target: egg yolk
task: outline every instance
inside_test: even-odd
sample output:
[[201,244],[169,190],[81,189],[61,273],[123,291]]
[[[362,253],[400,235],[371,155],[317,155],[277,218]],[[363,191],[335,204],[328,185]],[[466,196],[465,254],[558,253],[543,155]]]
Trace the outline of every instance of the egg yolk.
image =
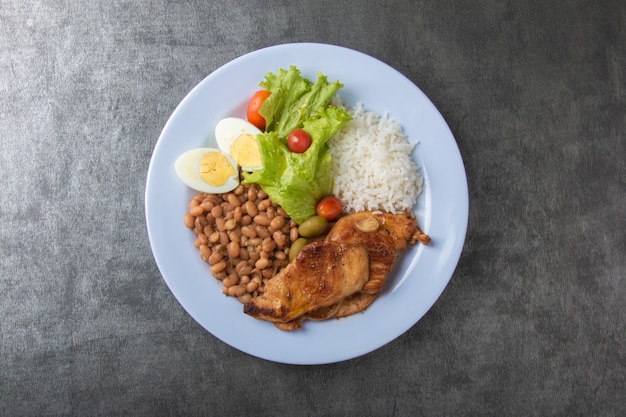
[[230,153],[234,160],[242,167],[261,167],[262,165],[260,151],[255,136],[248,134],[242,134],[231,144]]
[[224,184],[230,176],[234,175],[235,171],[233,167],[225,157],[220,152],[211,152],[203,155],[200,164],[200,176],[203,181],[214,186],[219,186]]

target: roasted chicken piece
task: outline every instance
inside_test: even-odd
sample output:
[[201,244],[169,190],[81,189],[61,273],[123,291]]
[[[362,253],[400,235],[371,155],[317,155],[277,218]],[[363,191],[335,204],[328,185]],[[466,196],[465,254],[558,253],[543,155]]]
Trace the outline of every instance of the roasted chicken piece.
[[369,269],[368,252],[364,246],[331,241],[318,241],[306,245],[289,265],[275,276],[266,282],[262,293],[244,305],[244,313],[256,318],[276,323],[291,323],[281,327],[287,329],[298,328],[302,316],[311,311],[333,305],[362,289],[369,277]]
[[345,244],[357,244],[366,248],[369,256],[369,280],[360,291],[334,305],[308,313],[307,318],[314,320],[320,320],[344,317],[365,310],[375,299],[381,290],[392,267],[399,254],[403,251],[408,243],[413,244],[419,241],[424,244],[430,243],[430,238],[419,229],[415,219],[407,215],[365,211],[353,214],[340,218],[327,235],[326,240],[341,242]]

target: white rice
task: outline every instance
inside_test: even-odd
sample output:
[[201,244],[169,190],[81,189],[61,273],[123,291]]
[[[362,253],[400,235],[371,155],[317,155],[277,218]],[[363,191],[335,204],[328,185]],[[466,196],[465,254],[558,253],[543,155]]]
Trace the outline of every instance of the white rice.
[[330,152],[333,158],[334,194],[342,201],[344,212],[351,213],[367,210],[381,210],[396,214],[412,210],[421,191],[422,179],[416,163],[412,160],[411,155],[414,145],[409,143],[400,124],[390,119],[386,113],[381,116],[372,112],[365,111],[361,103],[357,104],[355,108],[350,108],[336,98],[333,104],[344,107],[351,114],[353,119],[345,124],[329,142]]

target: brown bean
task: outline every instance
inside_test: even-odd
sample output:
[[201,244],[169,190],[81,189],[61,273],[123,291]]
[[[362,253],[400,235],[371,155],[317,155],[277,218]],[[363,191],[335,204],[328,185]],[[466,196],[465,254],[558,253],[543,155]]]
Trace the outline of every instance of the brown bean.
[[204,200],[200,203],[200,207],[201,205],[205,211],[206,212],[210,212],[215,205],[212,201],[208,200]]
[[252,297],[252,295],[248,293],[241,296],[237,297],[239,301],[243,304],[245,304],[251,301]]
[[[184,222],[185,226],[189,228],[193,228],[195,223],[195,217],[189,213],[186,213],[184,217]],[[196,200],[191,200],[194,201]]]
[[246,213],[252,217],[256,216],[258,214],[258,210],[256,205],[253,201],[249,200],[244,204],[244,209]]
[[246,265],[242,267],[240,271],[238,272],[240,276],[244,276],[249,275],[252,273],[252,266],[248,265],[246,261]]
[[241,227],[241,233],[245,236],[249,238],[255,238],[257,234],[255,228],[253,227],[248,226],[245,226]]
[[289,237],[290,235],[290,240],[293,242],[297,240],[299,236],[298,228],[296,227],[291,227]]
[[276,247],[276,243],[273,239],[268,237],[269,238],[265,238],[262,244],[262,251],[266,253],[271,253]]
[[220,244],[224,246],[228,245],[229,242],[230,244],[230,240],[227,233],[222,231],[223,232],[219,232],[220,240]]
[[[215,265],[223,261],[224,256],[222,252],[217,250],[214,250],[208,259],[208,261],[211,265]],[[226,266],[224,262],[224,266],[224,270]]]
[[282,228],[285,224],[285,220],[283,216],[278,215],[273,218],[272,219],[269,226],[272,231],[276,231],[282,229]]
[[189,211],[189,215],[190,214],[193,216],[200,216],[204,213],[204,209],[202,206],[198,205],[197,206],[191,207]]
[[252,222],[253,221],[251,216],[247,215],[244,215],[241,220],[241,225],[244,226],[250,225]]
[[231,274],[230,274],[225,278],[222,281],[224,287],[228,288],[239,283],[239,276],[235,273]]
[[281,231],[275,231],[272,235],[273,240],[275,241],[277,246],[281,248],[285,246],[287,238],[286,237]]
[[231,240],[231,242],[227,244],[227,254],[229,258],[234,259],[232,258],[236,258],[239,256],[240,248],[239,244],[236,242],[232,242]]
[[237,207],[241,205],[241,203],[239,199],[235,194],[231,193],[230,192],[227,196],[227,200],[229,204],[233,207]]
[[259,189],[257,193],[257,198],[262,200],[267,198],[268,195],[267,194],[263,189]]
[[240,272],[243,268],[247,266],[247,262],[243,260],[240,260],[235,266],[235,272],[236,270],[237,274],[240,274]]
[[224,260],[213,265],[210,269],[211,274],[213,274],[214,275],[224,271],[226,268],[226,263]]
[[261,238],[257,237],[255,237],[250,239],[249,239],[247,243],[248,247],[257,247],[262,244],[262,242]]
[[210,248],[206,245],[202,244],[204,245],[200,245],[199,250],[200,258],[206,262],[208,262],[209,259],[212,254],[212,252]]
[[229,231],[234,229],[236,227],[237,223],[235,219],[233,218],[234,219],[230,219],[226,220],[224,227],[225,227],[225,230]]
[[248,201],[255,202],[257,198],[257,191],[256,186],[252,185],[248,190],[247,195]]
[[271,236],[270,232],[266,227],[258,225],[255,225],[255,230],[258,236],[264,239]]
[[218,231],[214,231],[209,237],[209,242],[212,243],[217,243],[220,239],[220,234]]
[[267,215],[260,214],[256,216],[255,216],[253,220],[257,225],[266,226],[267,226],[270,224],[270,220],[267,216]]
[[228,236],[231,242],[237,242],[238,244],[241,242],[241,238],[237,231],[230,231],[228,234]]
[[216,229],[219,231],[224,231],[225,229],[225,218],[221,217],[216,217],[215,222]]
[[257,290],[259,286],[258,282],[254,281],[250,281],[246,286],[246,290],[248,293],[252,293],[256,291]]
[[238,196],[242,195],[244,193],[245,189],[245,187],[244,186],[240,184],[233,190],[233,193]]
[[245,285],[243,285],[239,284],[238,286],[237,284],[237,290],[235,294],[238,297],[240,297],[247,294],[248,292],[246,289]]
[[235,207],[234,212],[233,219],[238,223],[240,223],[243,217],[243,211],[241,207]]
[[264,199],[257,204],[257,208],[259,211],[263,211],[267,210],[267,208],[271,206],[271,201],[268,199]]
[[200,242],[200,243],[205,245],[209,243],[209,238],[203,233],[199,233],[197,236],[197,237]]
[[245,286],[239,285],[234,285],[228,289],[229,295],[234,296],[240,297],[247,293]]
[[255,267],[261,270],[266,268],[271,265],[269,259],[265,258],[261,258],[255,262]]
[[219,204],[211,209],[211,214],[214,218],[218,219],[216,218],[222,217],[223,213],[223,209]]

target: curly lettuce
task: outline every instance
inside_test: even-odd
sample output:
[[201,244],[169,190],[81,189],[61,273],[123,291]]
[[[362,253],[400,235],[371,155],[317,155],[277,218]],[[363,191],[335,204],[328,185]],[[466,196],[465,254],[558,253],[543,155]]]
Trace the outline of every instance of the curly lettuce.
[[[319,73],[314,83],[300,75],[300,71],[292,65],[288,70],[279,69],[276,74],[268,73],[260,84],[271,93],[260,108],[260,114],[266,119],[266,131],[257,137],[264,169],[243,173],[243,184],[256,183],[267,193],[270,198],[284,209],[287,214],[299,224],[314,214],[316,204],[322,197],[332,194],[333,182],[331,171],[332,160],[328,147],[327,142],[351,117],[344,109],[329,105],[331,98],[343,85],[337,81],[329,83],[326,77]],[[287,136],[293,129],[304,129],[310,136],[312,141],[311,146],[301,154],[290,152],[287,146]]]

